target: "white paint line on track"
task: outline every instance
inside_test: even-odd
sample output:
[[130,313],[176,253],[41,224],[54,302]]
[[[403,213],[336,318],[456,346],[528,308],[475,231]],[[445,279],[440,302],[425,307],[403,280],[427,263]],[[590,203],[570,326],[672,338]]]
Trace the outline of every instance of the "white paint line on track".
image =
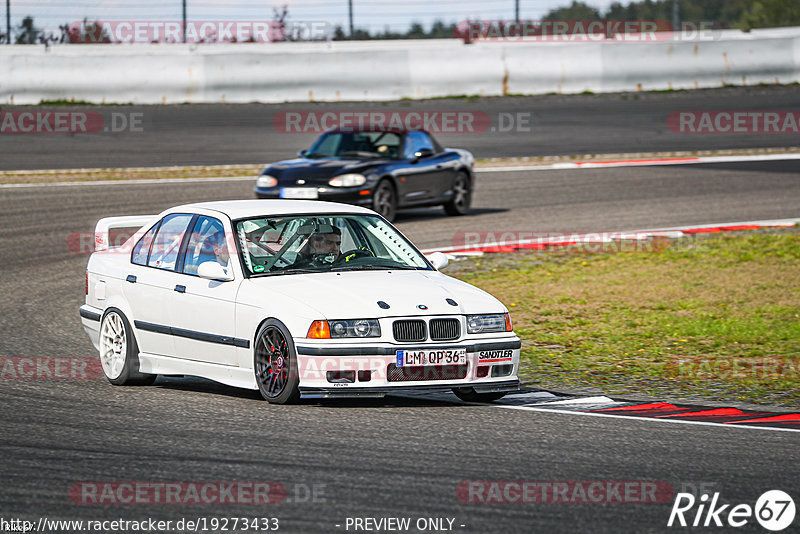
[[605,404],[609,405],[624,404],[614,400],[606,396],[594,396],[596,397],[572,398],[574,399],[559,400],[542,403],[543,406],[566,405],[595,404]]
[[544,391],[538,391],[534,392],[510,393],[503,398],[505,399],[510,399],[512,398],[522,400],[550,399],[559,399],[563,398],[556,395],[552,393]]
[[[713,163],[795,160],[800,159],[800,154],[794,153],[727,156],[673,157],[626,160],[601,161],[562,162],[545,165],[511,166],[482,168],[476,169],[476,173],[540,171],[574,169],[589,169],[623,167],[632,167]],[[83,181],[45,183],[0,184],[0,189],[51,187],[58,187],[155,184],[168,183],[217,182],[255,180],[255,176],[242,176],[238,177],[217,177],[174,179],[147,179],[125,180]],[[172,169],[169,167],[160,167],[153,170]],[[139,171],[143,168],[131,168]],[[48,173],[57,171],[48,169]],[[71,169],[63,169],[65,173]]]
[[642,417],[613,414],[574,411],[530,406],[524,406],[483,403],[475,403],[486,406],[494,406],[500,408],[561,414],[606,418],[624,419],[634,421],[652,422],[680,424],[729,428],[745,428],[743,429],[774,431],[799,433],[800,429],[769,427],[761,427],[742,424],[732,424],[708,422],[671,419],[660,419],[648,417]]
[[683,165],[718,163],[730,163],[768,161],[795,160],[800,159],[800,154],[791,153],[783,154],[744,155],[736,156],[713,156],[658,158],[631,160],[599,161],[561,162],[544,165],[512,166],[496,167],[476,169],[476,173],[509,172],[595,169],[602,168]]
[[163,184],[188,183],[207,182],[219,182],[252,181],[255,183],[255,177],[251,176],[240,176],[238,177],[212,177],[190,178],[158,179],[113,180],[69,182],[35,183],[7,184],[0,184],[0,189],[18,189],[25,188],[58,187],[93,186],[122,185]]

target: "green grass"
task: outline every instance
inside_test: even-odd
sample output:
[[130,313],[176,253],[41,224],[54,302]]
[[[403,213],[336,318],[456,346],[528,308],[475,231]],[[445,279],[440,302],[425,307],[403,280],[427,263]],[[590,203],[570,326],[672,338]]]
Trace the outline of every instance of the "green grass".
[[51,100],[41,100],[38,105],[43,106],[128,106],[133,104],[131,103],[99,103],[82,100],[68,99],[55,99]]
[[521,377],[537,385],[550,388],[596,388],[610,394],[632,393],[687,398],[700,397],[800,407],[800,227],[784,230],[725,233],[650,242],[639,245],[646,251],[632,252],[634,245],[598,251],[594,245],[588,250],[577,247],[507,255],[492,255],[456,262],[446,272],[485,289],[502,300],[510,308],[515,329],[523,340]]

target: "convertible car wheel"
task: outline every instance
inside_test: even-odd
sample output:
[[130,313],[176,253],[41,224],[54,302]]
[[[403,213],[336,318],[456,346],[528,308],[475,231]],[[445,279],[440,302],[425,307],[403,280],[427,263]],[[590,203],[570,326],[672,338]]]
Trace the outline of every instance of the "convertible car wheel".
[[390,222],[394,220],[397,204],[394,188],[388,180],[383,180],[378,185],[373,195],[373,210],[378,213]]
[[453,388],[453,393],[460,399],[466,402],[491,402],[499,399],[505,396],[507,392],[477,393],[474,388],[468,387],[464,388]]
[[456,176],[453,188],[453,199],[444,205],[445,212],[449,215],[453,216],[464,215],[469,211],[471,203],[471,192],[469,186],[469,178],[463,171]]
[[135,339],[131,333],[131,329],[127,319],[121,312],[115,309],[109,309],[103,318],[100,331],[100,356],[102,368],[109,382],[115,385],[150,385],[155,381],[156,375],[139,373],[138,347]]
[[254,355],[254,370],[257,383],[260,393],[268,402],[278,404],[290,404],[299,400],[297,361],[296,353],[290,335],[284,325],[276,320],[269,320],[262,325],[257,334]]

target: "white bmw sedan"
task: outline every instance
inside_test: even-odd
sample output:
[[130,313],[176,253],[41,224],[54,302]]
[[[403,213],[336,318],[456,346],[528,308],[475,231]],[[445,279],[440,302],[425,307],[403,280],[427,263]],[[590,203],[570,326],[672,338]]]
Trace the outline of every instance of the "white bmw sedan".
[[[465,401],[491,401],[517,389],[520,341],[513,331],[507,307],[486,292],[438,272],[448,261],[440,252],[427,257],[386,220],[369,209],[329,202],[268,200],[216,202],[178,206],[153,217],[106,217],[97,223],[94,251],[87,266],[85,304],[79,308],[82,324],[98,351],[104,372],[112,385],[151,384],[158,375],[194,375],[241,388],[257,389],[269,403],[290,403],[302,398],[349,397],[379,397],[392,392],[451,390]],[[111,228],[143,226],[120,247],[108,246]]]

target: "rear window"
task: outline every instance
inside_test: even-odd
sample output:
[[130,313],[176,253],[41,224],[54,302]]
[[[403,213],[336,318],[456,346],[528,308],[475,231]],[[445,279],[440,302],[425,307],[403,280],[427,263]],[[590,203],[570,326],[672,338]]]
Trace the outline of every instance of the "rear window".
[[134,247],[132,255],[132,263],[140,265],[146,265],[150,251],[151,244],[154,236],[160,225],[161,221],[159,221],[144,235]]
[[164,218],[162,223],[157,232],[151,247],[151,251],[147,263],[148,266],[166,270],[175,270],[176,264],[180,251],[180,247],[187,230],[187,227],[192,218],[192,215],[186,214],[173,214]]

